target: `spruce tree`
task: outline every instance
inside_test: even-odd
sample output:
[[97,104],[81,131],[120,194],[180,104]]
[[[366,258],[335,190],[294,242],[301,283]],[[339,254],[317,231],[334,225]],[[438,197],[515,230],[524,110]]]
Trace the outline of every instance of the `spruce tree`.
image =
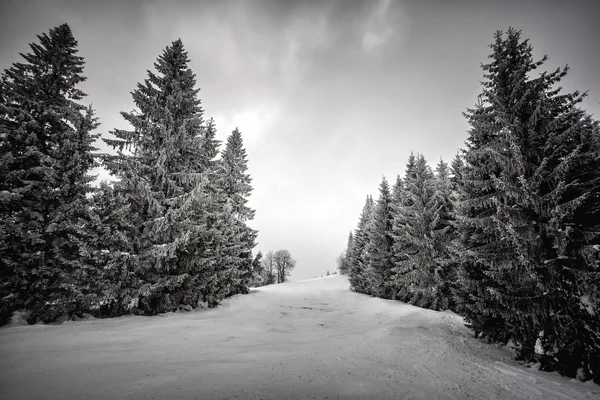
[[263,256],[261,251],[258,251],[252,262],[252,268],[253,274],[252,279],[249,285],[250,286],[258,287],[262,284],[264,272],[264,268],[262,262],[262,258]]
[[354,239],[352,231],[351,231],[348,236],[346,248],[345,252],[341,255],[342,259],[342,262],[339,267],[340,273],[341,274],[345,275],[349,273],[351,260],[355,259],[354,258]]
[[98,125],[92,109],[78,102],[86,96],[77,86],[86,79],[82,74],[85,60],[77,54],[77,42],[68,25],[64,24],[38,36],[39,42],[30,44],[31,52],[23,55],[24,62],[14,64],[2,73],[0,85],[0,273],[2,278],[0,288],[0,324],[4,323],[14,310],[24,309],[30,312],[29,322],[52,321],[61,315],[85,311],[91,294],[88,283],[94,271],[87,261],[89,232],[86,195],[91,191],[89,171],[95,165],[93,141],[98,137],[90,132]]
[[396,266],[394,268],[395,277],[394,286],[398,291],[394,296],[398,299],[418,306],[436,308],[435,256],[434,252],[435,242],[432,232],[435,221],[435,214],[437,205],[433,180],[434,176],[423,155],[419,155],[415,158],[410,158],[405,179],[404,198],[403,205],[396,217],[394,225]]
[[90,310],[95,315],[99,317],[108,317],[119,316],[123,310],[120,306],[124,299],[135,295],[135,289],[141,285],[139,277],[132,273],[125,261],[133,251],[131,239],[137,234],[135,225],[130,217],[133,212],[124,191],[118,181],[112,184],[103,181],[95,192],[90,204],[91,226],[95,233],[94,238],[90,244],[94,250],[91,255],[96,269],[95,289],[96,296]]
[[[131,112],[123,112],[122,116],[131,124],[133,130],[113,130],[116,139],[104,139],[119,152],[114,156],[106,155],[105,165],[120,181],[120,189],[131,206],[130,220],[135,227],[135,235],[129,238],[132,251],[121,256],[122,270],[134,286],[126,288],[127,295],[118,300],[125,310],[138,309],[148,314],[173,310],[181,303],[196,305],[202,301],[214,302],[215,261],[219,261],[212,244],[220,232],[212,226],[220,221],[220,207],[216,205],[211,190],[211,172],[206,170],[206,163],[212,156],[203,153],[207,133],[203,121],[203,112],[197,94],[195,75],[188,66],[189,60],[181,40],[177,40],[165,49],[154,65],[156,72],[148,71],[148,76],[131,95],[138,110]],[[115,282],[122,282],[124,278],[116,277]]]
[[451,163],[451,169],[450,167],[451,175],[450,180],[452,184],[452,189],[455,194],[462,178],[462,170],[464,166],[464,162],[459,151],[454,158]]
[[394,265],[392,269],[390,285],[393,291],[392,295],[392,299],[403,300],[407,297],[407,286],[400,276],[398,276],[398,263],[406,261],[408,257],[410,245],[406,236],[406,226],[407,221],[406,217],[408,210],[412,205],[410,196],[405,192],[408,182],[415,179],[416,157],[411,150],[406,166],[405,173],[405,177],[402,181],[402,190],[397,189],[397,193],[394,193],[393,202],[393,206],[392,235],[393,239],[392,258]]
[[252,276],[252,251],[256,244],[257,231],[248,226],[247,222],[254,218],[255,211],[248,207],[247,203],[252,191],[251,178],[248,173],[247,156],[240,130],[236,128],[229,136],[222,154],[220,165],[221,169],[220,186],[228,203],[232,207],[235,233],[233,241],[228,243],[236,248],[229,263],[223,265],[229,269],[223,272],[231,282],[230,294],[247,293]]
[[[460,286],[457,292],[458,308],[475,330],[494,340],[513,340],[518,346],[520,359],[541,361],[543,368],[555,368],[571,377],[579,371],[580,376],[598,378],[600,347],[598,303],[598,267],[596,247],[600,241],[600,150],[597,137],[598,124],[577,107],[584,96],[578,92],[563,95],[554,86],[568,73],[566,68],[532,77],[532,72],[547,60],[534,61],[531,47],[518,30],[509,29],[506,36],[497,31],[490,63],[483,65],[486,80],[479,104],[465,113],[471,125],[460,186],[457,221],[462,249],[460,263]],[[536,354],[536,348],[543,348],[542,354]]]
[[397,208],[401,206],[402,198],[402,193],[404,186],[404,184],[402,178],[398,174],[395,182],[392,188],[392,195],[391,200],[392,208],[392,212],[394,215],[396,208]]
[[353,290],[360,293],[367,293],[369,285],[367,273],[366,254],[366,247],[369,240],[371,227],[372,216],[374,208],[374,203],[372,197],[368,194],[362,212],[360,216],[358,225],[353,236],[352,249],[352,256],[349,260],[349,281]]
[[381,298],[391,298],[392,292],[389,286],[391,272],[393,267],[392,252],[393,243],[392,232],[392,223],[393,219],[391,210],[392,198],[387,180],[383,176],[379,189],[380,194],[373,212],[372,225],[368,243],[366,245],[366,250],[367,278],[369,286],[369,293]]
[[432,233],[434,258],[435,262],[435,299],[432,308],[437,309],[454,309],[454,294],[456,275],[456,265],[455,261],[452,257],[452,245],[454,236],[453,215],[454,211],[453,209],[454,203],[450,170],[447,163],[442,160],[436,165],[435,178],[433,182],[435,193],[435,200],[431,225]]

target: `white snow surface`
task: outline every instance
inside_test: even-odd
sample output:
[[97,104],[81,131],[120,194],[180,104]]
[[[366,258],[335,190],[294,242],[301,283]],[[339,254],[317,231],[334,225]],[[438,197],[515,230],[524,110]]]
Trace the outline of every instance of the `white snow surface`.
[[12,326],[0,329],[0,398],[14,400],[27,399],[412,399],[600,399],[600,386],[588,382],[584,383],[522,366],[511,360],[510,352],[474,338],[455,313],[425,310],[397,302],[373,298],[350,292],[347,277],[335,275],[327,277],[260,288],[245,296],[237,296],[216,309],[176,313],[153,317],[132,316],[112,319],[69,322],[59,325]]

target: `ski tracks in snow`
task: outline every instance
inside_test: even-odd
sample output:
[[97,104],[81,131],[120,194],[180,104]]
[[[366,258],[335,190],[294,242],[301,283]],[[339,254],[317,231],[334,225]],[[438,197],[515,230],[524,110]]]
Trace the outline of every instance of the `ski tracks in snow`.
[[511,360],[509,352],[473,338],[460,317],[452,313],[424,310],[397,302],[373,298],[351,292],[346,277],[331,276],[325,278],[264,287],[226,301],[224,305],[216,309],[170,314],[159,317],[129,317],[68,323],[58,326],[25,326],[0,329],[0,393],[7,399],[208,399],[473,399],[600,399],[600,387],[591,383],[581,383],[521,366]]

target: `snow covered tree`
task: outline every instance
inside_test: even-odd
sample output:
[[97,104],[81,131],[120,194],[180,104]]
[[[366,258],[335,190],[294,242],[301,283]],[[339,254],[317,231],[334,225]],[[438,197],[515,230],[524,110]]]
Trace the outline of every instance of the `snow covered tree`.
[[277,277],[277,283],[284,283],[287,279],[287,278],[291,273],[297,262],[291,257],[291,253],[287,250],[283,249],[281,250],[277,250],[273,255],[273,260],[275,265]]
[[353,257],[353,234],[351,231],[349,234],[345,251],[340,254],[336,260],[337,264],[337,268],[340,274],[348,274],[350,267],[350,261]]
[[263,281],[263,277],[264,271],[262,263],[262,258],[263,256],[261,251],[259,251],[254,258],[252,262],[252,278],[249,284],[250,287],[257,287],[262,285]]
[[103,181],[92,197],[90,206],[91,228],[95,234],[90,244],[94,250],[91,255],[96,271],[95,283],[96,287],[96,297],[90,307],[90,312],[99,317],[111,317],[121,315],[123,310],[120,306],[124,299],[135,295],[135,289],[141,285],[140,278],[133,273],[125,261],[134,250],[131,239],[137,234],[136,226],[130,217],[133,211],[118,182],[111,184]]
[[247,203],[252,191],[251,178],[247,172],[248,168],[246,151],[243,146],[241,132],[236,128],[229,136],[223,151],[220,165],[221,169],[220,186],[234,213],[236,235],[234,236],[236,243],[232,243],[240,250],[231,256],[233,257],[226,266],[232,270],[226,272],[232,281],[231,294],[247,293],[252,274],[252,251],[256,244],[257,232],[248,226],[247,222],[254,218],[255,211],[248,207]]
[[457,219],[462,247],[457,295],[458,308],[475,330],[494,340],[506,341],[511,338],[518,346],[520,359],[541,361],[543,368],[556,369],[567,375],[598,379],[600,368],[600,325],[598,309],[598,281],[599,268],[597,247],[600,242],[600,150],[598,144],[598,123],[577,107],[584,95],[578,93],[562,94],[554,87],[567,73],[567,68],[533,77],[532,71],[540,67],[546,60],[534,61],[528,40],[521,40],[521,32],[510,28],[506,35],[496,32],[490,63],[483,65],[486,80],[478,105],[464,113],[471,126],[461,175]]
[[87,78],[82,76],[84,61],[78,54],[77,43],[67,23],[38,36],[39,42],[30,44],[31,52],[23,55],[24,62],[14,64],[3,72],[0,83],[0,323],[4,323],[14,310],[24,309],[30,312],[29,322],[52,321],[61,315],[85,311],[90,296],[89,281],[94,268],[87,262],[89,232],[86,228],[88,221],[86,193],[91,192],[89,170],[97,164],[92,154],[94,141],[98,136],[91,133],[98,125],[92,109],[79,103],[85,95],[77,86]]
[[395,214],[397,208],[401,208],[402,198],[402,192],[404,187],[404,183],[399,174],[397,177],[392,189],[391,204],[392,214]]
[[383,176],[379,189],[380,194],[373,212],[372,225],[366,248],[366,252],[367,278],[369,286],[369,293],[382,298],[392,298],[392,291],[389,285],[391,272],[393,267],[392,252],[393,241],[392,232],[392,222],[393,220],[391,206],[392,198],[387,180]]
[[453,211],[454,202],[452,184],[448,164],[441,159],[435,169],[435,178],[433,182],[435,193],[435,200],[431,224],[435,265],[435,300],[432,308],[437,309],[454,309],[454,294],[456,275],[456,263],[452,256],[454,234],[453,217],[454,209]]
[[120,299],[120,306],[127,310],[138,309],[148,314],[173,310],[182,302],[195,306],[203,300],[214,306],[222,295],[215,281],[217,264],[224,261],[218,245],[232,240],[234,235],[221,228],[233,224],[231,214],[219,204],[217,190],[211,185],[212,171],[206,171],[206,167],[213,154],[206,154],[206,137],[210,137],[210,129],[203,124],[203,112],[197,94],[195,75],[188,66],[189,59],[181,41],[177,40],[164,50],[154,65],[156,72],[148,71],[148,76],[131,95],[138,110],[131,112],[123,112],[122,116],[134,127],[132,131],[117,129],[112,132],[116,139],[104,139],[118,151],[117,155],[105,155],[105,164],[112,174],[120,180],[119,185],[123,195],[131,205],[130,219],[136,228],[136,234],[129,238],[132,251],[122,255],[122,270],[129,278],[134,287],[122,288],[128,294]]
[[372,197],[368,194],[360,217],[358,225],[353,237],[351,257],[348,259],[349,267],[349,281],[353,290],[360,293],[366,293],[368,288],[368,283],[366,273],[366,261],[365,257],[366,251],[366,246],[369,240],[369,235],[374,205]]
[[450,180],[452,184],[453,192],[455,192],[462,178],[462,170],[464,166],[464,162],[462,157],[460,153],[457,153],[455,157],[452,161],[450,170],[451,174]]
[[263,280],[262,278],[263,285],[270,285],[276,283],[277,278],[276,269],[276,265],[273,251],[268,251],[262,260]]
[[398,187],[393,197],[392,207],[393,211],[392,230],[393,243],[392,254],[392,259],[394,263],[392,270],[390,284],[393,290],[392,299],[403,299],[406,295],[406,286],[397,274],[398,272],[397,264],[407,259],[409,243],[405,235],[406,231],[405,226],[407,222],[406,216],[407,208],[411,206],[411,199],[407,192],[405,193],[407,182],[415,179],[416,157],[411,150],[406,166],[405,173],[405,177],[402,181],[402,188]]
[[398,290],[394,298],[422,307],[429,307],[436,308],[435,256],[434,252],[435,242],[432,232],[435,221],[435,214],[437,206],[433,172],[427,163],[423,155],[418,155],[414,160],[411,153],[405,179],[404,198],[404,203],[394,221],[395,247],[395,255],[396,265],[394,269],[395,275],[394,287]]

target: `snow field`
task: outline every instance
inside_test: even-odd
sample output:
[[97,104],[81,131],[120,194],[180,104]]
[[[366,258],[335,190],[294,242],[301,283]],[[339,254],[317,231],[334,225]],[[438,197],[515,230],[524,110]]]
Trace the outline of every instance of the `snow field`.
[[600,388],[592,383],[582,383],[517,365],[508,351],[473,338],[460,317],[452,313],[425,310],[397,302],[368,297],[351,292],[346,276],[333,276],[258,288],[250,294],[229,299],[220,308],[175,313],[154,317],[129,317],[71,322],[59,325],[10,326],[0,329],[0,397],[13,400],[29,399],[340,399],[600,399]]

